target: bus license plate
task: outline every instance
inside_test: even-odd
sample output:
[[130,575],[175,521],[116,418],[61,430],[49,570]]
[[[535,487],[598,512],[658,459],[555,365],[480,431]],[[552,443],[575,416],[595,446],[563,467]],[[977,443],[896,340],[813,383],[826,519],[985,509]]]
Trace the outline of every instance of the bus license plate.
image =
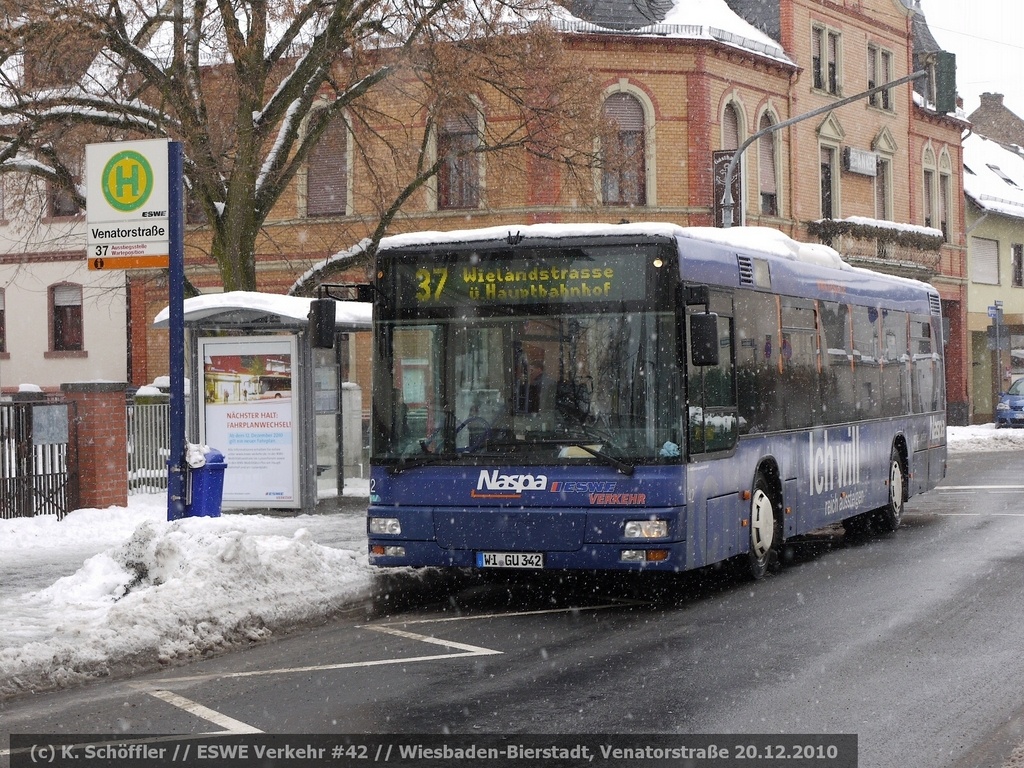
[[477,552],[477,567],[510,568],[544,568],[544,553],[513,553],[491,552]]

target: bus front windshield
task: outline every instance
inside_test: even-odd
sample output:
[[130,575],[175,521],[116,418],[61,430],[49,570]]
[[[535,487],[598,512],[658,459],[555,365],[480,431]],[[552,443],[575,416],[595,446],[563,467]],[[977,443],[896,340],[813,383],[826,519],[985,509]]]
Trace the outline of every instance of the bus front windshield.
[[377,460],[400,462],[414,458],[480,463],[490,460],[531,464],[611,460],[628,464],[676,462],[682,451],[681,407],[674,318],[670,312],[629,311],[573,305],[531,314],[528,310],[494,317],[479,316],[388,321],[379,330],[373,449]]

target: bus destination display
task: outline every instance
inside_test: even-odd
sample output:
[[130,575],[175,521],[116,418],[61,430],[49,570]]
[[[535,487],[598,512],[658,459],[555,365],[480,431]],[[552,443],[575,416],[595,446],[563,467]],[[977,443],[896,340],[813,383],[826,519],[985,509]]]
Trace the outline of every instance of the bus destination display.
[[434,307],[481,305],[641,301],[645,299],[644,253],[634,248],[594,248],[587,251],[546,252],[535,257],[500,258],[488,259],[475,254],[459,259],[400,261],[393,264],[394,278],[400,288],[396,295],[413,300],[417,306]]

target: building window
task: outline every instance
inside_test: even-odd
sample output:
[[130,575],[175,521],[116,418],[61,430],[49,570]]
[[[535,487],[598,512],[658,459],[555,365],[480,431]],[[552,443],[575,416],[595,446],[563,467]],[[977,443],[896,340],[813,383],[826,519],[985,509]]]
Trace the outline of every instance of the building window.
[[876,160],[875,193],[875,217],[882,220],[892,220],[892,160],[877,155]]
[[923,173],[923,190],[924,226],[933,228],[935,220],[935,172],[931,169],[925,169]]
[[943,234],[943,238],[945,242],[950,242],[951,232],[949,218],[950,218],[952,201],[952,179],[950,174],[942,172],[939,176],[939,227]]
[[480,146],[480,134],[476,114],[465,114],[446,120],[440,128],[437,143],[438,157],[442,160],[438,174],[438,207],[444,209],[454,209],[477,208],[480,203],[480,158],[477,151]]
[[723,113],[722,126],[722,150],[734,150],[739,147],[740,139],[740,125],[739,110],[734,103],[727,104]]
[[[1024,245],[1020,244],[1012,244],[1011,248],[1012,258],[1012,283],[1013,287],[1024,287]],[[2,328],[2,294],[0,294],[0,328]]]
[[349,134],[347,122],[339,115],[331,120],[316,144],[310,151],[307,166],[307,175],[306,212],[308,216],[346,215],[348,211],[348,142]]
[[1009,186],[1019,190],[1019,187],[1014,180],[1003,171],[998,165],[992,164],[987,164],[987,167],[1005,183]]
[[838,32],[821,26],[814,26],[812,30],[812,71],[814,88],[835,95],[840,94],[839,70],[840,36]]
[[990,285],[999,285],[999,252],[998,241],[984,238],[971,237],[971,256],[969,260],[971,267],[971,278],[974,283]]
[[[779,215],[778,198],[778,182],[776,160],[776,132],[770,132],[763,135],[758,139],[759,159],[759,186],[761,214],[767,216],[775,216]],[[764,114],[761,119],[758,130],[762,131],[771,127],[774,122],[769,114]]]
[[47,187],[48,217],[53,218],[65,218],[78,216],[83,212],[72,191],[48,182]]
[[0,289],[0,354],[3,354],[7,352],[6,343],[6,320],[5,297],[5,293],[3,289]]
[[[893,79],[893,54],[889,51],[883,50],[873,45],[868,45],[868,90],[889,82]],[[891,89],[886,90],[872,94],[869,98],[869,103],[873,106],[890,111],[894,108]]]
[[922,215],[924,226],[938,228],[939,224],[938,208],[937,204],[939,195],[937,187],[937,170],[935,154],[930,146],[925,149],[922,159]]
[[49,288],[52,320],[51,331],[51,350],[59,352],[72,351],[80,351],[84,349],[83,319],[82,310],[82,287],[74,284],[59,284]]
[[821,206],[821,219],[834,219],[837,212],[836,200],[837,192],[835,187],[838,177],[836,170],[836,161],[837,151],[835,147],[821,146],[820,151],[820,184]]
[[645,120],[643,107],[637,98],[627,93],[613,93],[603,103],[603,116],[614,127],[603,148],[602,201],[606,206],[642,206],[647,204],[647,173]]

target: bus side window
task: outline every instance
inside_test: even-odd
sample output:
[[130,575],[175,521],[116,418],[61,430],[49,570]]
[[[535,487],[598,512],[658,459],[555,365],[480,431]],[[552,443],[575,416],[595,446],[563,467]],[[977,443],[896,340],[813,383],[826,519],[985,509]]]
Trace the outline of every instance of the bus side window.
[[783,296],[781,303],[781,340],[778,381],[782,396],[780,404],[785,426],[789,428],[803,428],[824,423],[823,408],[818,395],[820,388],[820,362],[817,329],[817,314],[813,301]]
[[777,428],[773,421],[779,416],[776,401],[779,383],[778,379],[779,333],[776,299],[773,295],[742,289],[735,293],[736,361],[739,423],[740,433],[762,433]]
[[[735,394],[733,342],[733,318],[719,314],[717,324],[718,365],[695,365],[691,354],[687,355],[689,398],[688,408],[690,448],[690,454],[727,450],[734,446],[738,431],[738,424]],[[687,347],[693,351],[692,344]]]

